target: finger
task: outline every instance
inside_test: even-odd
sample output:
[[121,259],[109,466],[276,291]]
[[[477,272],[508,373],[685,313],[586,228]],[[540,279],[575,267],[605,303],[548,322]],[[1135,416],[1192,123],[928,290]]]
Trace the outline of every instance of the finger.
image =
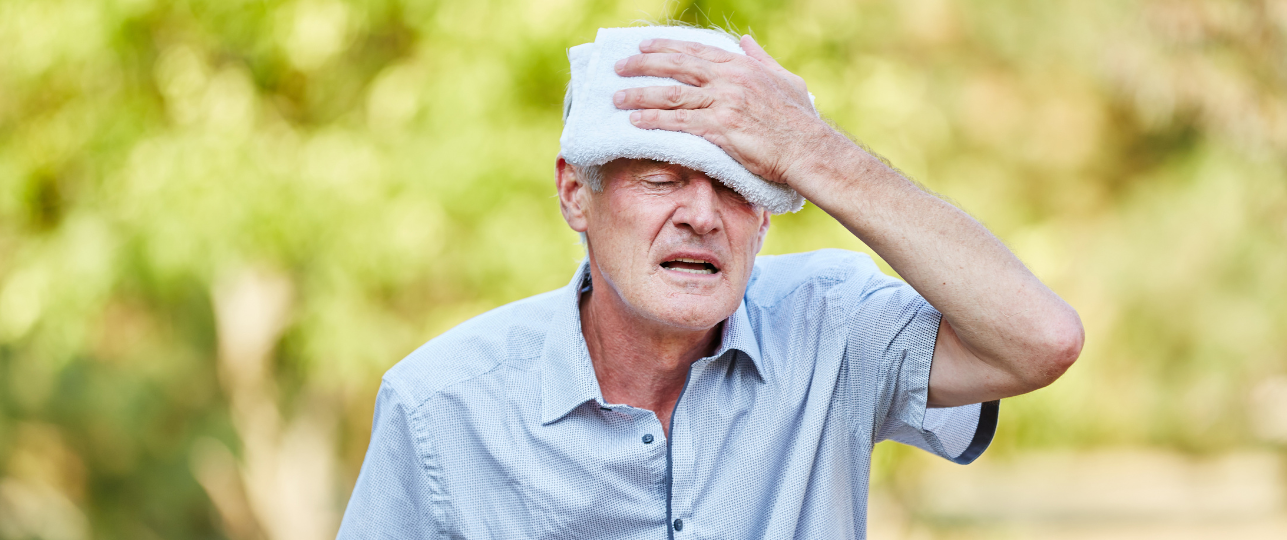
[[779,74],[786,77],[797,87],[807,92],[807,86],[803,79],[783,67],[774,59],[749,35],[744,35],[740,43],[747,55]]
[[616,72],[622,77],[645,76],[654,76],[673,79],[690,85],[699,86],[708,82],[714,78],[714,64],[706,60],[685,54],[677,53],[649,53],[632,56],[617,62],[615,66]]
[[787,71],[783,67],[764,50],[755,40],[751,35],[744,35],[740,42],[742,49],[752,58],[770,67],[780,71]]
[[643,41],[640,45],[640,51],[644,53],[679,53],[694,56],[715,63],[722,63],[734,60],[737,55],[720,48],[695,42],[657,38]]
[[711,128],[707,111],[685,109],[667,110],[647,109],[630,112],[630,120],[633,125],[642,129],[659,129],[671,131],[681,131],[704,137]]
[[618,109],[694,109],[710,107],[714,100],[702,88],[678,85],[670,85],[627,89],[616,92],[613,97],[613,102]]

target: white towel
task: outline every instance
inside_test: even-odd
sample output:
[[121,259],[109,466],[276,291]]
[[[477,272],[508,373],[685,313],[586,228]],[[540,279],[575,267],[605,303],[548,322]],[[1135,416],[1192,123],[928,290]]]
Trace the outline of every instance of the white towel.
[[700,171],[732,188],[752,203],[760,205],[775,214],[798,211],[803,206],[804,198],[785,184],[769,182],[753,174],[714,144],[698,136],[682,132],[639,129],[629,122],[630,111],[616,108],[612,100],[614,92],[628,88],[684,84],[670,78],[648,77],[619,77],[614,70],[617,61],[639,53],[639,43],[646,39],[663,38],[697,42],[745,55],[738,44],[716,31],[692,28],[664,27],[600,28],[594,42],[572,47],[569,51],[572,99],[560,141],[562,155],[567,162],[581,166],[601,165],[618,158],[648,159],[672,163]]

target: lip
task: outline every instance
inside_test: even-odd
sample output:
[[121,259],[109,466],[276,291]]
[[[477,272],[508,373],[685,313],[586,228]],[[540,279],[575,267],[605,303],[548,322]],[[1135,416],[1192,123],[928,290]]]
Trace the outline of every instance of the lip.
[[[666,254],[657,261],[657,266],[663,270],[669,275],[691,279],[712,279],[719,278],[725,270],[723,262],[713,253],[705,251],[693,250],[685,250]],[[689,259],[702,260],[715,266],[717,270],[713,273],[707,274],[690,273],[672,269],[662,266],[663,263],[677,259]]]

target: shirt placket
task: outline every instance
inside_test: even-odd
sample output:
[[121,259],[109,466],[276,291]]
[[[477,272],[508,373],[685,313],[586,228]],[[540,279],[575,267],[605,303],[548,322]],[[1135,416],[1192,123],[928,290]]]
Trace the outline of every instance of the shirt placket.
[[609,405],[600,401],[599,406],[607,414],[616,414],[628,419],[632,432],[630,445],[637,445],[640,458],[646,465],[651,474],[651,480],[642,488],[656,495],[658,503],[664,507],[667,503],[667,494],[669,462],[667,452],[668,442],[657,416],[651,411],[626,405]]
[[670,435],[667,446],[668,468],[670,472],[668,478],[669,495],[668,518],[668,538],[692,538],[696,524],[693,509],[695,482],[695,442],[692,436],[692,421],[687,403],[692,399],[685,400],[684,396],[698,386],[712,358],[705,358],[693,364],[689,372],[684,391],[677,402],[671,417]]

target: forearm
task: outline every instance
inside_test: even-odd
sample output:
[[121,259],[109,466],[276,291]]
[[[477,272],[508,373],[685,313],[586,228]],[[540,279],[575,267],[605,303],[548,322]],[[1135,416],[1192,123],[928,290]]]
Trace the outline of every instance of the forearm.
[[833,130],[818,137],[817,151],[787,178],[789,183],[867,244],[944,316],[961,345],[976,357],[1009,377],[985,377],[996,384],[993,394],[1014,394],[1047,384],[1067,366],[1058,356],[1069,348],[1069,327],[1081,328],[1075,311],[1044,285],[983,225],[952,205],[923,190]]
[[1066,369],[1080,351],[1083,330],[1075,312],[1035,277],[986,228],[955,207],[922,190],[822,122],[814,113],[804,81],[781,67],[748,36],[740,41],[746,57],[699,44],[654,39],[640,44],[641,53],[616,66],[620,76],[648,75],[674,78],[693,86],[628,89],[613,98],[619,108],[642,110],[631,114],[631,123],[639,128],[685,131],[716,144],[749,171],[769,181],[785,182],[830,214],[871,247],[943,315],[930,376],[930,402],[937,405],[976,402],[1026,392],[1049,383]]

